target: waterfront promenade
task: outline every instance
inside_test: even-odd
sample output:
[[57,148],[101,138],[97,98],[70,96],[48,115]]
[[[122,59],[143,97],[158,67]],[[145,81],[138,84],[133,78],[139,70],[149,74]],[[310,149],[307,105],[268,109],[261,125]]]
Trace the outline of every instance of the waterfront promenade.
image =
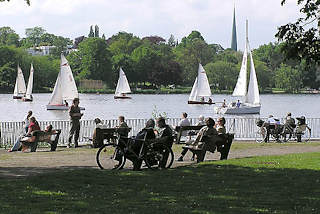
[[[256,126],[256,122],[257,118],[226,118],[226,126],[227,132],[234,133],[235,135],[235,140],[256,140],[258,127]],[[21,134],[23,134],[23,122],[0,122],[1,139],[0,143],[0,147],[10,147]],[[48,124],[52,124],[55,129],[61,129],[62,131],[59,140],[59,145],[62,146],[67,144],[67,140],[69,131],[69,127],[70,123],[68,120],[61,120],[57,121],[39,121],[41,128],[44,129]],[[93,120],[82,120],[81,123],[80,137],[79,139],[80,143],[89,143],[86,137],[90,137],[92,136],[95,125]],[[307,118],[307,123],[311,130],[311,139],[315,140],[320,138],[320,118]],[[131,136],[135,136],[145,125],[147,119],[126,119],[128,126],[132,128],[131,132],[128,134]],[[103,123],[107,125],[107,127],[115,127],[119,122],[115,119],[111,119],[107,120],[103,120]],[[168,118],[167,123],[173,127],[177,125],[181,118]],[[196,124],[198,118],[189,118],[192,124]],[[281,122],[283,122],[285,118],[281,118]]]

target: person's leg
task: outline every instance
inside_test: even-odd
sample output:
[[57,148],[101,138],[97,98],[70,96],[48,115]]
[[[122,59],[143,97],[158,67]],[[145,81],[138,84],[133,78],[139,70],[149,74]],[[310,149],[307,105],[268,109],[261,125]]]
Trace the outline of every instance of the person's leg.
[[70,124],[71,127],[70,128],[68,142],[68,147],[71,147],[72,139],[74,135],[76,126],[75,127],[75,123],[71,121]]
[[15,143],[11,149],[9,150],[10,152],[14,151],[18,151],[18,149],[19,149],[21,145],[20,140],[21,138],[20,137],[18,138],[17,139]]
[[75,147],[78,147],[78,142],[80,130],[80,123],[78,123],[76,127],[74,140],[75,142]]

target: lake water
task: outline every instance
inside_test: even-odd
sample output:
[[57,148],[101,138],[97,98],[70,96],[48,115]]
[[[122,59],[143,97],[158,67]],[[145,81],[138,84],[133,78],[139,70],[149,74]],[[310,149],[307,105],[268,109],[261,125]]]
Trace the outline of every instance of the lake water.
[[[104,94],[100,95],[94,94],[80,94],[80,106],[86,107],[83,118],[90,120],[98,117],[102,119],[114,119],[121,115],[131,119],[140,118],[148,118],[152,117],[152,112],[156,110],[159,112],[165,112],[167,117],[174,118],[180,117],[182,112],[187,112],[190,117],[196,118],[201,114],[205,116],[218,117],[214,114],[213,105],[187,105],[188,94],[160,95],[142,95],[132,94],[132,100],[114,100],[112,94]],[[271,94],[260,96],[262,106],[260,115],[230,116],[231,117],[266,117],[270,114],[280,118],[285,116],[287,112],[292,112],[293,116],[299,116],[303,115],[316,118],[320,116],[319,112],[320,98],[320,94],[313,94],[291,95],[283,94],[279,95]],[[48,120],[69,120],[68,111],[47,111],[46,106],[50,98],[51,94],[33,94],[34,102],[30,103],[12,99],[12,94],[0,94],[0,106],[1,110],[0,117],[0,121],[22,121],[28,111],[32,110],[39,121]],[[236,100],[230,95],[226,95],[220,94],[213,97],[213,102],[226,100],[228,103]]]

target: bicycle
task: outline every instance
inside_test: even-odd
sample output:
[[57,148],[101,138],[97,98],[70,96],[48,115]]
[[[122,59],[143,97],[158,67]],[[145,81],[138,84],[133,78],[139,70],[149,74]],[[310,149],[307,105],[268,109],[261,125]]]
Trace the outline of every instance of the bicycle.
[[311,129],[307,124],[303,124],[299,125],[295,128],[289,125],[285,124],[284,127],[283,131],[281,134],[281,136],[283,140],[283,142],[287,142],[293,139],[293,140],[297,140],[297,142],[307,142],[310,140],[311,136]]
[[[164,144],[165,143],[156,142],[156,140],[146,140],[146,134],[144,139],[127,138],[118,134],[111,138],[108,143],[103,145],[98,151],[96,156],[96,160],[98,165],[100,169],[104,169],[112,167],[112,169],[122,169],[125,164],[127,159],[132,159],[132,157],[137,160],[144,161],[147,167],[151,169],[170,168],[173,163],[174,158],[174,154],[171,148]],[[138,155],[132,148],[133,141],[140,141],[142,144]]]

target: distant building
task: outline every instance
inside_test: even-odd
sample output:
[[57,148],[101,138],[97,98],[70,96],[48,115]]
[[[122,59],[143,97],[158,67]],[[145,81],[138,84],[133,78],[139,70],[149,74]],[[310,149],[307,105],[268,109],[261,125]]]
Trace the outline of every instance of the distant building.
[[232,49],[236,51],[237,51],[237,39],[236,24],[235,12],[235,8],[234,6],[233,20],[232,33],[231,48]]
[[85,80],[80,80],[79,88],[82,89],[102,89],[104,88],[104,84],[103,84],[102,80],[97,80],[83,79]]
[[55,48],[55,46],[41,46],[37,47],[29,48],[28,47],[27,52],[33,56],[43,56],[50,55],[51,50]]

